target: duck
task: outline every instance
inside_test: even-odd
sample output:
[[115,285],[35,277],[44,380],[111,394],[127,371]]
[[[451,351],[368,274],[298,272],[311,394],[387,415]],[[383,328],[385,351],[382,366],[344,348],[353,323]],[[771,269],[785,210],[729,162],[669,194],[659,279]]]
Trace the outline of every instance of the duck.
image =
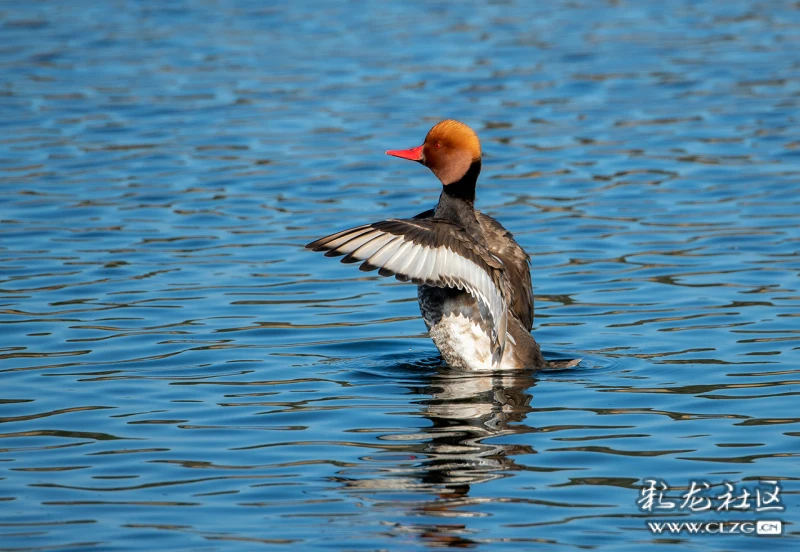
[[407,149],[385,151],[387,155],[420,163],[431,171],[441,183],[442,190],[436,207],[409,218],[392,218],[347,229],[313,241],[304,247],[331,257],[342,256],[342,263],[359,263],[362,271],[377,271],[382,276],[393,276],[400,281],[416,284],[420,311],[429,334],[445,362],[452,368],[469,371],[515,370],[548,367],[539,345],[531,334],[534,318],[534,304],[530,270],[530,257],[498,221],[475,208],[476,186],[481,171],[482,153],[479,138],[473,129],[459,121],[448,119],[437,123],[428,132],[422,145]]

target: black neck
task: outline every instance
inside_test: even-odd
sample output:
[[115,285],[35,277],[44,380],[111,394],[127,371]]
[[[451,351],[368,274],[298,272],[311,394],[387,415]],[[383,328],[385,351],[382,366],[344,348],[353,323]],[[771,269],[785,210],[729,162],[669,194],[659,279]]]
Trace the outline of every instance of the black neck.
[[471,229],[477,226],[474,209],[475,191],[477,179],[481,168],[481,162],[479,158],[472,163],[465,175],[458,181],[444,186],[435,210],[435,217],[456,223],[467,229]]
[[464,175],[457,181],[444,186],[444,191],[447,195],[474,203],[477,180],[481,170],[481,159],[474,160]]

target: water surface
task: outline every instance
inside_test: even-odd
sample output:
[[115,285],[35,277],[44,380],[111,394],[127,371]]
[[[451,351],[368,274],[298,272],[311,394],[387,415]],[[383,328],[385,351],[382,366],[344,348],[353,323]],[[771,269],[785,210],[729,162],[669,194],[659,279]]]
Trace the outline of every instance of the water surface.
[[[485,549],[737,550],[797,548],[800,362],[800,166],[798,125],[800,8],[791,2],[632,2],[363,3],[157,2],[5,4],[0,10],[0,356],[0,547],[13,550],[256,549],[420,549],[446,546]],[[444,117],[460,118],[480,132],[485,156],[477,206],[502,221],[531,255],[536,301],[535,335],[549,358],[584,358],[579,367],[565,371],[471,376],[450,373],[442,364],[419,316],[414,288],[303,250],[304,243],[348,226],[421,212],[434,205],[440,188],[427,169],[382,155],[385,149],[418,146],[431,124]],[[678,497],[693,481],[755,489],[759,480],[779,480],[784,512],[713,514],[681,510],[675,519],[783,519],[782,537],[652,535],[644,522],[666,516],[643,511],[636,502],[646,478],[664,479]]]

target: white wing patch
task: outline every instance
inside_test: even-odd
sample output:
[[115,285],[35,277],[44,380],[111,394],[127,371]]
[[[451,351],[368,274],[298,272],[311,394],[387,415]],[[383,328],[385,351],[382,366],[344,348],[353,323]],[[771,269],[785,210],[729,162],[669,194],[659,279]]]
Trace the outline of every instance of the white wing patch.
[[495,355],[497,362],[501,359],[505,345],[507,325],[507,303],[489,273],[480,266],[446,246],[430,246],[418,244],[403,236],[389,233],[367,225],[347,230],[309,244],[316,251],[327,250],[326,256],[346,255],[342,262],[353,262],[364,261],[361,270],[381,269],[381,275],[395,275],[399,280],[439,287],[447,287],[467,291],[488,313],[492,330],[492,341],[498,349]]

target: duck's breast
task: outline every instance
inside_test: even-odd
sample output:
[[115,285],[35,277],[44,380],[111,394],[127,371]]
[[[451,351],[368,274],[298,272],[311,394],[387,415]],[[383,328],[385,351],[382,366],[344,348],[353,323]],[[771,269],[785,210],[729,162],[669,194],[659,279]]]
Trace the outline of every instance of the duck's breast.
[[507,340],[503,357],[499,366],[493,363],[491,329],[476,300],[464,291],[426,286],[418,286],[418,295],[421,313],[431,337],[446,363],[451,367],[465,370],[484,371],[522,368],[515,351],[515,346],[512,340]]

